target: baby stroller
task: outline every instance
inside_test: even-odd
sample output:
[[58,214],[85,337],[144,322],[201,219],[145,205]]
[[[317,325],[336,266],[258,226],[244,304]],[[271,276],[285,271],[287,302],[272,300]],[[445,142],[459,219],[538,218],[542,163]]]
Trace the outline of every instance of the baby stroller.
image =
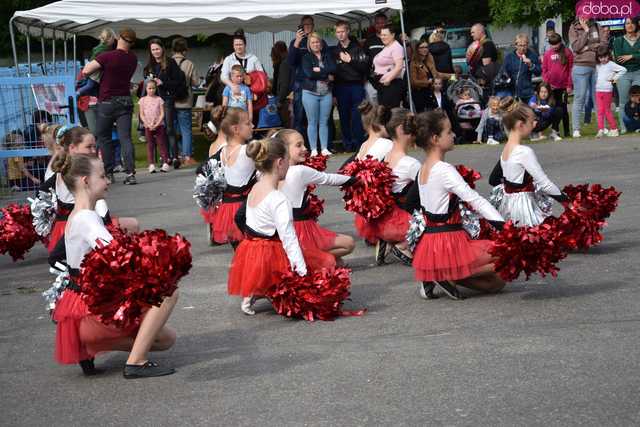
[[454,131],[458,137],[455,143],[469,143],[476,140],[475,130],[479,123],[483,112],[482,108],[483,90],[475,81],[470,78],[464,78],[450,84],[447,90],[447,95],[453,107],[453,127]]

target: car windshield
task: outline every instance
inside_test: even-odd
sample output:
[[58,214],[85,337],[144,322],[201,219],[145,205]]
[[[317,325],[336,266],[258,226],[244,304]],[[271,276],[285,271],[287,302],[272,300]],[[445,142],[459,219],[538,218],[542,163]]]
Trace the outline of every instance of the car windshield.
[[472,43],[472,39],[470,35],[469,31],[448,31],[446,35],[446,41],[452,49],[465,49]]

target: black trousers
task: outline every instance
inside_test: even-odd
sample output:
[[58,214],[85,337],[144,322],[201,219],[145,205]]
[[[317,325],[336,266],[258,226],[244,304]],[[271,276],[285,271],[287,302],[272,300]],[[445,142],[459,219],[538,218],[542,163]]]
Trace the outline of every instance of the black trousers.
[[568,108],[568,95],[566,89],[552,89],[552,95],[556,102],[556,106],[561,112],[561,119],[563,127],[564,136],[567,137],[570,135],[570,126]]
[[402,79],[395,79],[387,86],[381,85],[377,92],[378,92],[378,103],[388,108],[395,108],[400,106],[403,100],[404,96],[404,85]]

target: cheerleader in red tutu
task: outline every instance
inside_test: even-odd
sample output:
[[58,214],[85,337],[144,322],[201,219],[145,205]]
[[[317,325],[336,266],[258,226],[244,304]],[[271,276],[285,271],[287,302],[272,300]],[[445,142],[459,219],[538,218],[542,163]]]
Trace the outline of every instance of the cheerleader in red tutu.
[[566,195],[547,177],[531,147],[521,145],[521,141],[530,135],[535,125],[536,116],[532,109],[527,105],[520,102],[511,97],[506,97],[500,103],[500,108],[503,114],[502,121],[509,133],[508,140],[492,173],[489,182],[495,187],[492,196],[495,206],[506,220],[510,219],[518,226],[534,226],[543,222],[546,217],[551,215],[551,205],[549,197],[561,202],[567,200]]
[[263,296],[268,288],[279,281],[281,275],[291,269],[301,276],[307,275],[307,266],[301,250],[293,223],[292,206],[288,199],[278,188],[278,183],[286,177],[289,166],[289,158],[286,144],[279,136],[253,141],[247,145],[247,155],[255,161],[256,168],[261,172],[260,178],[247,197],[245,208],[238,213],[238,222],[243,223],[247,237],[238,246],[231,265],[228,281],[228,294],[242,296],[241,310],[248,315],[256,314],[252,307],[253,298]]
[[247,154],[247,147],[246,142],[251,138],[253,126],[251,118],[246,111],[238,108],[227,108],[220,123],[220,128],[227,138],[227,142],[219,151],[220,160],[223,166],[227,186],[221,202],[208,218],[212,228],[213,240],[216,244],[230,243],[235,248],[243,238],[243,234],[234,222],[234,216],[244,201],[255,182],[255,166],[253,161]]
[[376,243],[376,263],[380,265],[384,264],[388,247],[395,257],[406,265],[412,266],[412,252],[408,249],[406,239],[411,213],[407,211],[406,196],[420,169],[421,165],[418,160],[408,155],[408,151],[414,144],[416,130],[414,115],[408,110],[401,108],[392,109],[391,116],[385,127],[388,135],[392,138],[393,148],[384,158],[396,178],[393,184],[392,191],[396,202],[391,211],[374,221],[360,223],[363,227],[359,231],[362,236],[369,241]]
[[331,254],[339,259],[351,253],[356,245],[353,238],[343,234],[339,234],[322,227],[318,223],[317,218],[310,216],[308,211],[309,203],[309,193],[307,189],[309,185],[323,185],[340,186],[349,182],[351,177],[339,174],[324,173],[302,164],[305,160],[307,152],[302,135],[296,131],[289,128],[275,132],[274,136],[283,139],[287,145],[289,154],[289,168],[285,180],[280,183],[279,188],[293,206],[293,212],[294,226],[301,246],[306,255],[309,248],[314,248]]
[[454,135],[450,122],[445,113],[440,110],[435,110],[416,116],[416,144],[425,150],[426,158],[418,175],[419,199],[426,223],[426,227],[415,250],[413,261],[415,276],[420,282],[419,291],[423,298],[432,298],[434,287],[438,284],[450,298],[458,299],[462,298],[455,285],[460,285],[473,289],[488,292],[495,292],[503,288],[505,283],[496,275],[492,258],[487,251],[491,242],[482,240],[471,240],[462,227],[459,205],[459,200],[464,201],[496,227],[500,228],[504,223],[503,218],[491,204],[472,189],[468,185],[452,165],[444,161],[445,154],[454,148]]
[[[55,357],[58,362],[64,364],[79,363],[86,375],[93,375],[100,372],[94,367],[93,358],[97,353],[108,351],[130,351],[124,370],[124,378],[135,378],[168,375],[174,372],[173,368],[163,367],[148,359],[148,352],[165,350],[171,347],[175,341],[176,333],[164,325],[177,302],[177,292],[165,299],[160,307],[152,307],[145,313],[139,326],[123,329],[102,323],[98,317],[90,313],[86,304],[79,293],[80,288],[72,282],[64,291],[54,310],[53,319],[57,324]],[[108,187],[108,183],[102,161],[96,157],[84,154],[76,155],[62,154],[58,160],[62,163],[60,170],[61,177],[74,196],[75,204],[66,223],[64,239],[67,250],[67,261],[72,278],[79,273],[79,269],[85,255],[95,247],[98,240],[109,242],[113,238],[104,225],[103,219],[96,211],[97,200],[103,200]]]
[[[73,194],[67,187],[59,172],[63,162],[63,154],[73,155],[78,154],[84,154],[92,156],[97,156],[95,137],[85,128],[74,126],[62,126],[57,129],[56,136],[57,144],[63,148],[52,162],[51,167],[54,174],[40,186],[39,191],[48,192],[54,190],[57,200],[56,216],[49,239],[48,249],[50,253],[59,245],[64,245],[63,235],[68,215],[72,211],[75,202]],[[106,200],[97,200],[96,211],[107,223],[113,222],[118,226],[128,231],[135,232],[139,230],[138,221],[134,218],[115,218],[110,216]],[[56,249],[64,251],[64,247],[62,246]]]

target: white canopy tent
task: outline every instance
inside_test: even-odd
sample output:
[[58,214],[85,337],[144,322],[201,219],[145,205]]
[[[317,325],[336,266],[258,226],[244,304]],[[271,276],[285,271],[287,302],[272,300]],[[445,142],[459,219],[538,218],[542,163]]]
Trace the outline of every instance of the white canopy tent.
[[[166,37],[175,35],[190,36],[197,34],[211,35],[218,33],[230,33],[241,27],[246,33],[277,32],[287,28],[295,31],[303,15],[312,15],[318,28],[330,25],[341,18],[355,23],[370,19],[370,15],[379,11],[399,11],[402,30],[405,33],[402,13],[402,0],[216,0],[106,0],[63,0],[28,11],[17,11],[9,22],[16,68],[19,69],[15,42],[14,27],[27,36],[27,54],[30,62],[29,38],[34,37],[41,38],[44,58],[44,39],[62,39],[65,59],[67,55],[67,40],[73,39],[73,58],[75,64],[76,52],[76,35],[97,36],[103,28],[113,27],[116,31],[127,26],[133,28],[140,39],[152,36]],[[55,42],[52,54],[55,62]]]

